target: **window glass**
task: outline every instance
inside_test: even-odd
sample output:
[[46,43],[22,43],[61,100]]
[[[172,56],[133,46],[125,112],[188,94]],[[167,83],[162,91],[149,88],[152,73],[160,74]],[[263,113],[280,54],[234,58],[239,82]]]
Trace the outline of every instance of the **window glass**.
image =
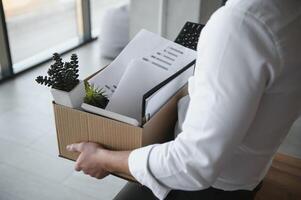
[[53,51],[58,51],[66,46],[70,45],[79,41],[78,27],[77,20],[76,0],[3,0],[3,3],[5,15],[12,59],[13,63],[26,62],[26,60],[34,59],[38,60],[44,54],[49,56]]

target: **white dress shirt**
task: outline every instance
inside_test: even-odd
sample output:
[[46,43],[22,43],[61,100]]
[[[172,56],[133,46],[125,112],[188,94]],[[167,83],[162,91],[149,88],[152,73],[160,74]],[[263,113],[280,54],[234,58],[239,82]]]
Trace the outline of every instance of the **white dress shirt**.
[[214,13],[203,30],[199,39],[198,54],[195,74],[189,81],[189,91],[190,101],[182,131],[175,140],[167,143],[151,145],[132,151],[129,158],[129,167],[132,174],[140,183],[150,188],[159,199],[164,199],[170,190],[174,189],[191,191],[204,189],[210,187],[231,191],[240,189],[251,190],[263,179],[279,146],[284,139],[293,123],[301,113],[301,0],[230,0],[226,5]]

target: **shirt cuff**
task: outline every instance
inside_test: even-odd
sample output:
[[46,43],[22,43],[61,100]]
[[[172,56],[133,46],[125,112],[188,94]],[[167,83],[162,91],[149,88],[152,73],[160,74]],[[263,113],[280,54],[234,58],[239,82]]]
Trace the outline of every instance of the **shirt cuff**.
[[149,156],[152,150],[156,145],[151,145],[144,147],[134,150],[130,153],[128,161],[129,169],[133,177],[139,182],[143,185],[149,188],[153,192],[156,197],[160,199],[160,200],[165,198],[170,191],[171,189],[165,186],[158,182],[151,172],[149,168],[148,159],[149,161]]

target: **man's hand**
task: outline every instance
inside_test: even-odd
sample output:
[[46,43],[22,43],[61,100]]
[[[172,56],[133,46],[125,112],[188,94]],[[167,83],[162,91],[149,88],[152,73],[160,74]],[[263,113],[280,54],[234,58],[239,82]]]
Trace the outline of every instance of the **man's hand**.
[[103,159],[101,155],[101,151],[105,149],[100,145],[96,143],[88,142],[81,142],[83,143],[72,144],[67,146],[67,150],[70,151],[75,152],[79,152],[80,154],[77,160],[75,165],[75,169],[76,171],[80,171],[82,170],[85,174],[89,175],[98,179],[101,179],[109,175],[109,172],[104,169],[104,164],[102,161]]
[[111,173],[118,173],[126,175],[131,176],[128,165],[128,158],[131,151],[112,151],[105,149],[100,145],[96,143],[90,142],[81,142],[83,143],[71,144],[66,147],[68,151],[76,152],[80,153],[75,165],[75,171],[83,171],[84,173],[96,178],[101,179],[105,177]]

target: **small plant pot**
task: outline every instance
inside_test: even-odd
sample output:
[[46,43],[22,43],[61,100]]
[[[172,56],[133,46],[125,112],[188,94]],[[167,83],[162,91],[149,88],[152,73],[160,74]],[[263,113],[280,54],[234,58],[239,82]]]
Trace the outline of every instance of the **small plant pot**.
[[77,85],[69,92],[51,88],[51,92],[54,99],[55,103],[65,106],[73,108],[79,108],[83,102],[83,101],[85,94],[85,90],[84,83],[83,81],[79,81],[81,82]]

